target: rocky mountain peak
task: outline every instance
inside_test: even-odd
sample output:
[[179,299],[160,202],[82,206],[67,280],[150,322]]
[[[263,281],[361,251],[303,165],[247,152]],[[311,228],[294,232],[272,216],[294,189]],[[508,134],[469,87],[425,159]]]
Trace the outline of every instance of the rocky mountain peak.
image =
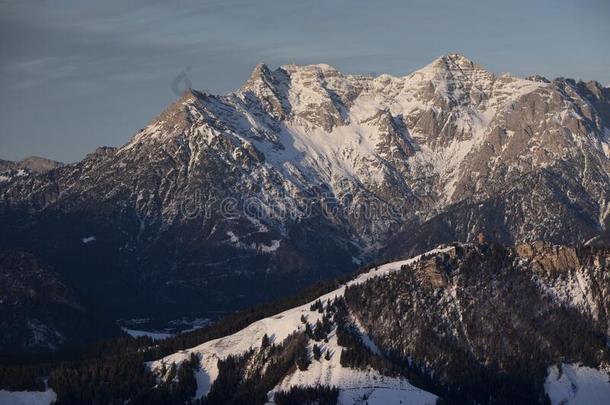
[[330,65],[321,63],[320,64],[300,65],[293,64],[289,64],[281,66],[281,70],[282,69],[290,74],[305,74],[323,76],[327,76],[340,75],[340,72],[334,67]]
[[473,61],[458,53],[448,53],[450,54],[443,55],[434,60],[432,64],[439,67],[444,67],[449,69],[456,66],[459,67],[467,67],[478,66]]
[[482,66],[474,62],[460,54],[455,53],[451,53],[439,57],[423,68],[419,70],[420,72],[425,71],[434,71],[434,73],[445,75],[447,74],[451,74],[461,79],[467,79],[469,74],[476,73],[487,76],[494,76],[493,74]]
[[272,72],[266,64],[261,62],[256,65],[253,70],[247,82],[246,81],[246,86],[261,82],[268,82],[272,81]]
[[544,83],[550,83],[550,82],[546,77],[539,75],[535,74],[537,75],[531,75],[526,77],[526,80],[529,80]]

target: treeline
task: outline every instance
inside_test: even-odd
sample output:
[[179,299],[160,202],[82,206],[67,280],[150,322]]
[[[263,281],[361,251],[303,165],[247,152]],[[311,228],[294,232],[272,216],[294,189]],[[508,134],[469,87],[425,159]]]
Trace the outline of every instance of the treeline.
[[58,395],[57,404],[105,404],[125,401],[136,396],[142,395],[153,387],[156,382],[154,376],[146,368],[145,364],[136,357],[124,357],[111,362],[94,360],[86,363],[59,365],[50,371],[49,380],[49,385]]
[[44,391],[45,385],[42,377],[47,369],[42,366],[0,366],[0,389],[3,389],[11,391]]
[[199,405],[227,404],[231,403],[236,399],[242,395],[239,390],[244,378],[244,370],[247,363],[255,352],[251,350],[241,355],[230,355],[223,360],[218,360],[218,375],[211,387],[207,395],[203,398],[196,399]]
[[309,386],[295,386],[286,391],[282,391],[275,393],[274,400],[277,405],[335,405],[338,400],[339,391],[336,387],[324,386],[317,386],[313,387]]
[[[344,277],[339,279],[317,284],[313,286],[296,296],[239,312],[198,329],[171,337],[154,343],[150,342],[143,347],[132,346],[131,350],[141,351],[145,349],[145,361],[154,361],[181,350],[185,350],[211,340],[226,336],[237,332],[256,321],[304,304],[339,287],[351,277]],[[104,355],[106,351],[102,350],[95,355]],[[117,348],[109,348],[114,351]]]
[[[133,394],[141,395],[150,391],[154,380],[153,374],[144,367],[144,363],[160,359],[170,354],[193,347],[208,341],[235,333],[256,321],[306,303],[337,288],[351,277],[346,276],[311,286],[296,296],[239,312],[196,330],[177,335],[161,341],[154,341],[147,337],[124,337],[103,341],[89,346],[84,350],[63,353],[63,357],[70,360],[48,362],[49,356],[40,357],[41,362],[36,362],[36,358],[28,358],[24,364],[8,364],[0,365],[0,389],[13,390],[44,390],[44,377],[53,376],[49,380],[49,386],[56,391],[61,402],[66,395],[66,403],[95,403],[99,397],[110,402],[119,402]],[[303,366],[306,362],[302,355],[300,362]],[[82,392],[78,397],[73,393]]]
[[343,347],[340,356],[340,364],[344,367],[366,370],[370,368],[377,370],[380,374],[390,376],[396,376],[401,375],[403,370],[396,366],[390,361],[381,355],[372,352],[363,342],[359,332],[356,330],[349,320],[349,313],[344,298],[336,299],[333,305],[336,309],[334,316],[336,327],[337,344]]
[[199,358],[193,354],[190,358],[177,365],[173,363],[163,368],[160,373],[162,377],[159,381],[144,364],[136,358],[120,359],[115,362],[99,362],[91,361],[78,367],[60,366],[52,370],[48,380],[49,386],[54,390],[58,397],[55,405],[70,404],[111,404],[118,403],[143,404],[167,404],[186,403],[195,395],[197,387],[194,373],[199,366]]
[[146,361],[151,361],[159,359],[175,352],[193,347],[205,342],[235,333],[241,330],[252,323],[259,320],[307,303],[323,295],[336,289],[359,274],[369,271],[371,265],[360,269],[355,273],[319,283],[305,289],[297,295],[236,313],[196,330],[177,335],[170,338],[155,342],[154,346],[136,349],[140,351],[145,350]]
[[[300,319],[305,325],[305,333],[314,341],[327,341],[329,331],[335,330],[338,345],[342,347],[339,354],[340,364],[344,367],[365,370],[372,369],[386,376],[407,378],[414,385],[431,392],[441,392],[424,370],[420,369],[417,365],[406,362],[400,357],[389,354],[373,352],[364,342],[360,332],[355,326],[350,316],[350,310],[344,297],[339,297],[332,300],[328,300],[325,307],[319,299],[310,306],[310,311],[316,311],[323,314],[322,319],[317,321],[312,328],[304,316]],[[322,356],[321,347],[314,343],[312,352],[313,360],[319,360]],[[323,357],[329,361],[332,355],[327,349]],[[354,287],[347,287],[346,291],[354,292]],[[362,300],[367,298],[361,296]]]
[[307,352],[308,337],[303,333],[297,332],[290,335],[279,345],[272,344],[264,345],[258,350],[251,350],[239,356],[229,356],[225,359],[218,362],[219,374],[210,389],[208,395],[197,400],[195,404],[206,405],[229,404],[246,404],[261,405],[267,403],[267,394],[288,374],[297,369],[306,369],[309,364]]

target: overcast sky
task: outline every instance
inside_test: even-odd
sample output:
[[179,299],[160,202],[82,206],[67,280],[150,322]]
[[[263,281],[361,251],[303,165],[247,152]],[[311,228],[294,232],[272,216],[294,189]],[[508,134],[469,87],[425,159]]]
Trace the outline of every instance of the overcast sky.
[[121,146],[176,97],[175,90],[184,88],[184,77],[196,88],[224,94],[239,87],[246,80],[255,64],[262,61],[273,67],[289,63],[327,63],[346,73],[386,73],[404,75],[425,65],[442,54],[458,52],[497,73],[507,71],[520,76],[538,73],[550,78],[563,76],[586,80],[594,79],[610,86],[610,0],[491,1],[487,0],[410,1],[306,0],[220,0],[0,0],[0,159],[18,160],[32,154],[68,162],[80,159],[100,145]]

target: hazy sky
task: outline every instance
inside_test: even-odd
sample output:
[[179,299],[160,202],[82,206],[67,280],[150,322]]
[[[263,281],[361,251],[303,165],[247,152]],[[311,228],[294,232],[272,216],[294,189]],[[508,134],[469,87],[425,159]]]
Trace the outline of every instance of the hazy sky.
[[567,0],[525,1],[455,0],[441,1],[273,0],[215,1],[193,0],[0,0],[0,158],[16,160],[33,154],[65,161],[79,160],[100,145],[122,145],[176,97],[174,81],[184,73],[194,88],[222,94],[236,89],[246,80],[255,64],[262,61],[273,67],[288,63],[329,63],[345,73],[385,73],[404,75],[425,65],[442,54],[458,52],[495,72],[507,71],[520,76],[538,73],[550,78],[561,76],[596,80],[610,86],[610,0]]

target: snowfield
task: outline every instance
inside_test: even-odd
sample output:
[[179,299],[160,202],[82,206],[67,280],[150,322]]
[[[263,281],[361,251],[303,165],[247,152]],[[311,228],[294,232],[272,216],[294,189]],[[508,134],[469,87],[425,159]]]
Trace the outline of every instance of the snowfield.
[[[304,324],[300,321],[303,314],[311,325],[323,317],[321,313],[310,310],[311,304],[319,299],[324,305],[329,300],[343,296],[346,286],[362,283],[372,278],[381,276],[400,270],[401,266],[413,263],[419,260],[421,256],[417,256],[410,259],[384,264],[358,276],[343,286],[303,305],[255,322],[235,334],[209,341],[190,349],[178,352],[148,364],[153,371],[160,371],[163,364],[179,364],[190,357],[191,353],[201,356],[200,369],[195,375],[198,386],[196,396],[200,397],[208,392],[218,374],[217,361],[228,356],[243,353],[250,349],[259,347],[263,336],[267,334],[272,343],[278,344],[293,332],[304,330]],[[314,360],[306,371],[297,370],[282,381],[269,393],[268,398],[272,404],[273,395],[276,391],[288,389],[295,385],[315,386],[319,384],[335,386],[340,390],[339,404],[367,403],[374,404],[388,404],[391,397],[395,403],[422,404],[434,404],[437,396],[411,385],[407,379],[386,377],[371,369],[364,371],[342,367],[339,360],[342,348],[338,345],[334,329],[329,335],[329,343],[321,343],[322,355],[321,360]],[[451,247],[435,249],[427,253],[447,252]],[[363,336],[365,342],[374,348],[374,344],[367,336]],[[328,350],[331,355],[330,361],[323,359]],[[315,342],[310,341],[309,346],[310,353]]]
[[96,237],[94,236],[90,236],[88,237],[83,237],[82,239],[82,243],[85,244],[87,244],[96,241]]
[[170,333],[139,330],[132,329],[121,327],[122,330],[131,336],[135,338],[146,336],[150,337],[153,340],[160,340],[168,338],[174,335]]
[[553,405],[580,405],[607,404],[610,398],[610,369],[600,370],[576,364],[562,364],[561,370],[556,366],[549,367],[549,372],[545,384],[545,389]]
[[[381,375],[375,370],[370,369],[365,371],[343,367],[340,363],[340,355],[342,348],[338,345],[335,330],[329,334],[329,342],[320,344],[322,351],[322,357],[318,360],[313,359],[307,370],[303,371],[298,369],[292,374],[288,376],[267,395],[271,404],[275,392],[288,390],[294,386],[310,386],[325,385],[338,387],[340,391],[338,403],[343,404],[367,403],[371,405],[376,404],[383,405],[392,403],[419,404],[432,404],[436,402],[437,396],[413,386],[406,379],[389,377]],[[328,350],[331,355],[330,360],[325,360],[324,356]],[[311,341],[309,347],[310,354],[314,343]]]
[[48,389],[45,391],[12,391],[0,390],[0,404],[5,405],[48,405],[53,403],[58,398],[52,389]]

